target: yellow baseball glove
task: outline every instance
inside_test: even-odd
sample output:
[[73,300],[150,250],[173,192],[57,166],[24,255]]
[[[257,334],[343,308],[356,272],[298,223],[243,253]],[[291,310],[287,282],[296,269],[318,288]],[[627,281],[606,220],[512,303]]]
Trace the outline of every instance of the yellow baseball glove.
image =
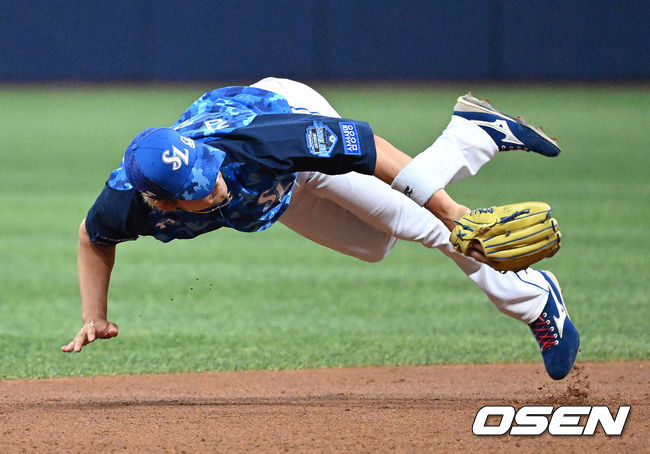
[[473,210],[458,221],[450,236],[450,241],[456,250],[467,256],[472,247],[479,246],[492,267],[500,271],[516,271],[524,269],[546,257],[552,256],[559,250],[561,237],[556,220],[551,217],[551,206],[542,202],[527,202]]

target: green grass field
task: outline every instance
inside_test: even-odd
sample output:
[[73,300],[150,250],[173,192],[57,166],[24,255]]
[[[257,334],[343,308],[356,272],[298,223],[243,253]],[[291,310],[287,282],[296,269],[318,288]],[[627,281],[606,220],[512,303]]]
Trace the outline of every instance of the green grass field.
[[[76,271],[77,227],[133,136],[143,127],[171,124],[188,104],[212,86],[180,87],[0,87],[1,188],[0,247],[0,377],[9,378],[213,370],[336,367],[340,366],[540,361],[536,345],[526,326],[500,314],[445,256],[414,244],[400,243],[388,259],[372,265],[338,254],[303,239],[279,224],[263,234],[247,234],[223,230],[189,241],[176,241],[166,245],[147,238],[119,246],[109,299],[109,318],[120,326],[120,337],[88,346],[78,355],[58,351],[81,328]],[[431,86],[316,86],[344,116],[369,121],[377,133],[412,155],[428,146],[446,126],[456,97],[471,89],[508,113],[522,114],[559,138],[564,151],[556,160],[522,152],[502,153],[475,177],[447,188],[456,199],[472,207],[538,199],[553,204],[563,235],[563,248],[556,257],[542,263],[560,277],[571,315],[584,340],[579,360],[596,361],[650,358],[650,337],[645,326],[649,318],[650,188],[650,88],[638,87],[448,85],[438,88]]]

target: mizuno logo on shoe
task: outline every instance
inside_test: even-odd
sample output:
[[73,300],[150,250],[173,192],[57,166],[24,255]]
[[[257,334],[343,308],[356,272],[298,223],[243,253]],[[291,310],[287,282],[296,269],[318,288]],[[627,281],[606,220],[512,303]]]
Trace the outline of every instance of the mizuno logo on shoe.
[[505,135],[505,137],[500,141],[503,142],[510,143],[520,145],[524,145],[524,143],[518,139],[512,132],[508,125],[507,121],[500,119],[492,121],[472,120],[471,121],[479,126],[483,127],[487,127],[495,130]]
[[559,299],[554,295],[553,299],[557,308],[559,317],[553,316],[553,318],[557,326],[558,330],[559,337],[562,338],[564,325],[567,315],[566,309],[564,307],[559,301]]

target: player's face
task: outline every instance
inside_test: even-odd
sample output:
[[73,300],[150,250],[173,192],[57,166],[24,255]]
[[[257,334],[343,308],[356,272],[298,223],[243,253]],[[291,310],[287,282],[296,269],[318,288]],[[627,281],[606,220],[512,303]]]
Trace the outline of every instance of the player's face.
[[225,201],[228,196],[228,189],[226,184],[222,177],[221,172],[219,172],[217,178],[214,189],[212,191],[209,195],[201,199],[195,200],[186,200],[160,201],[156,202],[156,206],[161,209],[166,211],[178,209],[191,212],[209,212],[217,208]]

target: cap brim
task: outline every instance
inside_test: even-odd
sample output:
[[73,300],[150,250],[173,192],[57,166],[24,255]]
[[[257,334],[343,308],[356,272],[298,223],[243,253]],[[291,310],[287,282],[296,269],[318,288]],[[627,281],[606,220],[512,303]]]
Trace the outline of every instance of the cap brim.
[[201,199],[209,195],[215,187],[218,173],[225,158],[225,153],[221,150],[203,144],[195,141],[197,148],[196,158],[193,166],[188,178],[178,191],[174,194],[173,198],[177,200],[196,200]]

